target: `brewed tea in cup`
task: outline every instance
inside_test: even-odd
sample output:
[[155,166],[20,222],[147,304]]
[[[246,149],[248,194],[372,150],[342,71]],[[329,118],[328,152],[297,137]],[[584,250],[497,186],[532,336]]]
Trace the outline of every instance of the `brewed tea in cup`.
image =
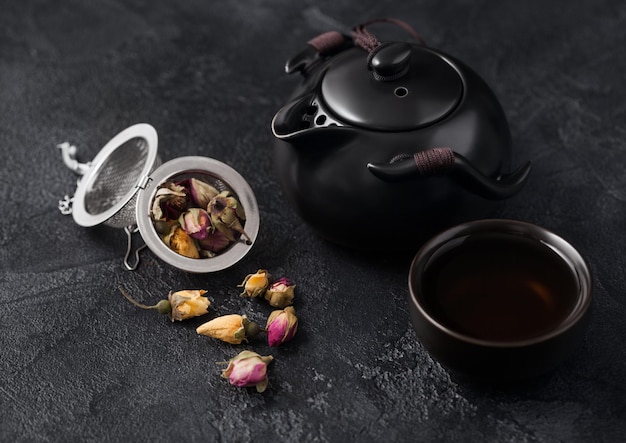
[[478,339],[506,342],[530,339],[555,329],[572,313],[577,302],[577,284],[574,272],[553,249],[542,243],[520,235],[516,236],[498,233],[474,234],[454,242],[439,250],[431,257],[423,276],[424,298],[425,306],[434,318],[451,329]]
[[532,377],[555,367],[578,345],[587,321],[591,295],[591,278],[586,263],[575,249],[563,239],[539,226],[511,220],[482,220],[457,226],[438,235],[424,245],[413,260],[409,278],[411,315],[418,337],[434,357],[454,372],[488,381],[511,381]]

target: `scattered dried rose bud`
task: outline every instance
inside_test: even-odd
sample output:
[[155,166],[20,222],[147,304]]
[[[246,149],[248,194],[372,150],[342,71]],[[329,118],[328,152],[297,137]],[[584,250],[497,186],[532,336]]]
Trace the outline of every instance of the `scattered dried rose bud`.
[[172,322],[179,321],[206,314],[211,301],[202,295],[207,292],[204,290],[183,290],[175,292],[170,292],[167,299],[160,300],[156,305],[150,306],[140,303],[135,300],[126,292],[124,288],[120,286],[119,289],[123,296],[129,300],[134,305],[143,309],[153,309],[162,314],[167,314]]
[[288,278],[282,277],[271,285],[266,291],[264,296],[271,306],[279,308],[284,308],[289,305],[293,304],[295,286]]
[[194,178],[189,179],[186,179],[179,182],[177,184],[182,186],[188,190],[188,194],[190,195],[193,202],[199,208],[207,208],[209,202],[220,192],[215,187],[201,180]]
[[204,209],[196,208],[189,208],[187,211],[180,215],[179,219],[179,223],[182,229],[193,238],[199,240],[204,239],[208,236],[211,225],[210,219],[208,214]]
[[163,241],[174,251],[184,256],[191,258],[200,258],[199,250],[195,242],[179,225],[174,226],[169,234],[163,238]]
[[266,270],[260,269],[255,273],[247,275],[242,283],[237,287],[243,287],[244,289],[241,295],[253,298],[258,296],[264,293],[268,287],[270,283],[271,276]]
[[171,308],[170,317],[172,321],[179,320],[183,320],[202,315],[207,314],[210,303],[207,297],[202,296],[208,291],[204,290],[182,290],[175,292],[170,292],[168,298]]
[[231,195],[229,191],[223,191],[212,199],[208,205],[207,210],[209,212],[213,226],[228,237],[232,241],[236,240],[233,231],[244,236],[250,243],[251,240],[243,228],[242,223],[245,219],[245,213],[236,198]]
[[266,329],[268,336],[268,343],[271,347],[279,345],[292,339],[296,332],[298,327],[298,320],[293,307],[289,306],[283,310],[275,310],[270,315],[267,322]]
[[187,207],[188,203],[185,188],[170,182],[167,182],[156,191],[151,211],[153,220],[170,219],[177,219],[180,215]]
[[216,318],[199,326],[196,330],[198,334],[207,336],[218,339],[231,344],[239,344],[254,336],[260,330],[257,324],[249,321],[245,315],[231,314],[222,316]]
[[273,360],[273,356],[263,356],[251,351],[243,351],[235,357],[228,361],[228,367],[222,371],[222,377],[228,379],[231,384],[240,387],[256,387],[256,390],[260,393],[266,390],[268,384],[267,369],[267,365]]

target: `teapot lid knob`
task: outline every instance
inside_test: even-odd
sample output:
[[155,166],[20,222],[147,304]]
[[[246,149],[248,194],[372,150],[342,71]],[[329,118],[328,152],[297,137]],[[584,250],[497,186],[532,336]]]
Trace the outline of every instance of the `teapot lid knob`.
[[412,50],[410,44],[402,42],[389,42],[381,45],[372,52],[368,60],[369,65],[373,71],[375,79],[379,81],[393,81],[403,76],[408,72],[410,63]]

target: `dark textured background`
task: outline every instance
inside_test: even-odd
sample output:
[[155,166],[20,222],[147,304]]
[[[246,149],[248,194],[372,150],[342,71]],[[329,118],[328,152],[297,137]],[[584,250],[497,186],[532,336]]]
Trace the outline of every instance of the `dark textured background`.
[[[0,237],[0,441],[169,441],[179,438],[191,441],[623,441],[626,431],[626,297],[625,290],[626,167],[625,87],[626,3],[615,0],[538,1],[305,1],[181,2],[24,0],[0,5],[0,193],[3,210]],[[501,205],[499,216],[534,222],[553,230],[574,244],[588,260],[595,279],[594,317],[584,343],[575,356],[551,375],[521,388],[500,390],[458,383],[432,360],[417,341],[408,319],[406,278],[410,257],[361,256],[326,243],[313,234],[288,207],[274,177],[269,122],[297,81],[282,74],[284,61],[320,32],[388,16],[401,18],[413,25],[431,45],[466,61],[494,88],[509,118],[515,147],[514,164],[530,159],[535,163],[531,179],[521,194]],[[173,269],[147,251],[136,273],[121,268],[125,234],[107,227],[83,229],[57,211],[57,200],[75,189],[76,176],[63,165],[56,144],[67,140],[78,145],[81,160],[89,161],[114,134],[136,122],[152,123],[160,135],[159,153],[166,160],[186,155],[206,155],[230,164],[249,180],[261,208],[261,230],[253,251],[234,268],[212,275],[191,275]],[[212,316],[239,311],[262,323],[271,309],[263,302],[239,298],[237,283],[260,266],[296,280],[300,330],[293,342],[271,351],[262,340],[240,348],[195,335],[195,328],[202,320],[173,324],[151,312],[136,310],[116,290],[119,283],[144,302],[153,302],[173,289],[206,288],[213,303]],[[215,362],[229,359],[244,348],[274,354],[268,390],[262,394],[228,385]]]

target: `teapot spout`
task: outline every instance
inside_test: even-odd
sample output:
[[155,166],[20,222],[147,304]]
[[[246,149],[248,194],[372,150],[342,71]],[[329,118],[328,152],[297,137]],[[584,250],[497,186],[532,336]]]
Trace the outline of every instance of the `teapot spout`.
[[271,124],[272,130],[275,136],[280,139],[289,139],[300,132],[308,129],[310,125],[305,117],[312,114],[311,104],[314,99],[314,94],[307,94],[289,102],[276,113]]
[[463,187],[485,198],[495,200],[508,198],[520,191],[527,181],[531,168],[532,163],[528,162],[511,173],[503,175],[495,179],[486,176],[472,165],[466,158],[448,148],[435,148],[421,151],[413,155],[398,156],[389,163],[369,163],[367,167],[373,175],[384,181],[397,182],[416,177],[424,177],[436,175],[448,175]]
[[295,142],[303,136],[308,136],[316,134],[322,130],[326,134],[333,133],[333,137],[339,137],[339,140],[348,133],[352,133],[351,128],[336,120],[326,111],[325,111],[314,93],[308,93],[293,100],[278,111],[273,118],[271,126],[274,135],[279,139],[292,142]]

